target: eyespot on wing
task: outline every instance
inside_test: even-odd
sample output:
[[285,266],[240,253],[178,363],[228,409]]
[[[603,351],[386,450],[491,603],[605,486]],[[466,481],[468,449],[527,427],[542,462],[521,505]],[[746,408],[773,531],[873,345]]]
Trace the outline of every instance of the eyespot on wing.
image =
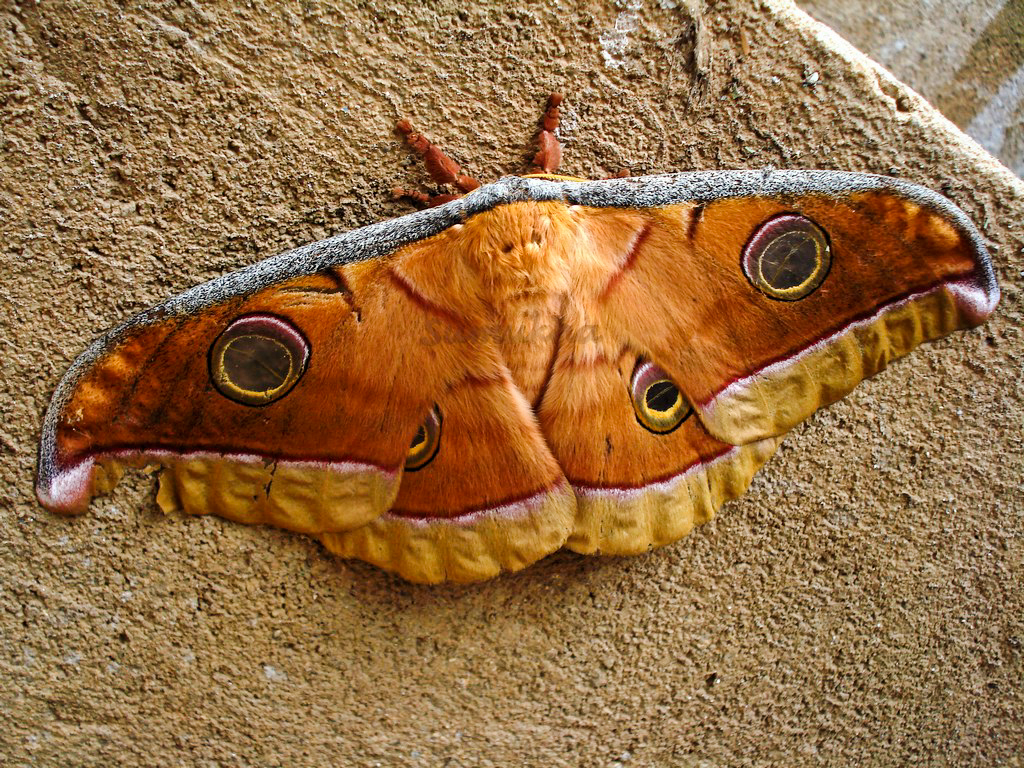
[[241,317],[233,321],[216,340],[209,352],[210,378],[219,392],[230,399],[251,406],[262,406],[284,397],[298,382],[306,370],[310,355],[310,345],[298,329],[286,320],[272,315],[254,314]]
[[741,258],[744,272],[752,284],[768,297],[784,301],[799,301],[815,291],[825,279],[831,266],[831,252],[827,236],[818,225],[807,217],[796,214],[785,213],[777,215],[763,223],[755,232],[745,246]]

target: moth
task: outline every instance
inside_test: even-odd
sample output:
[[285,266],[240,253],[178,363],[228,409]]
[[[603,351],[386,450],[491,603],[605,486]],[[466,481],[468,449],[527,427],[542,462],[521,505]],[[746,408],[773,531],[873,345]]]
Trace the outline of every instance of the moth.
[[441,204],[306,245],[193,288],[119,325],[91,344],[61,379],[44,418],[39,454],[37,496],[50,511],[77,514],[116,483],[126,466],[162,464],[159,506],[311,534],[337,555],[365,560],[416,582],[469,582],[520,569],[563,546],[580,553],[635,554],[676,541],[744,491],[788,430],[923,342],[982,323],[998,302],[999,290],[982,238],[963,212],[938,194],[901,180],[856,173],[816,171],[694,172],[592,181],[556,175],[561,149],[556,135],[561,97],[554,95],[541,121],[536,174],[481,185],[404,120],[398,127],[438,183],[453,185],[457,193],[419,200]]

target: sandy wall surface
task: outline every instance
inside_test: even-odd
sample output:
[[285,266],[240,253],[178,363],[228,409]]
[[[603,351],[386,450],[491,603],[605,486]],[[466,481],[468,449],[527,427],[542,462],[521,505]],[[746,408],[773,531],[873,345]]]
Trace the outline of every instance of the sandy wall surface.
[[[0,356],[0,763],[55,765],[521,765],[1020,764],[1024,526],[1021,303],[1024,186],[918,98],[781,0],[713,2],[700,13],[674,2],[567,3],[510,12],[493,2],[408,8],[396,2],[340,4],[311,1],[287,10],[262,2],[204,7],[180,3],[8,5],[0,14],[0,105],[3,352]],[[277,530],[158,513],[150,477],[135,475],[77,519],[57,518],[37,506],[31,490],[40,420],[60,374],[91,339],[115,323],[179,290],[295,245],[407,211],[388,191],[424,180],[391,131],[396,118],[409,115],[483,179],[525,169],[535,118],[549,91],[567,93],[565,171],[585,176],[717,168],[811,167],[891,173],[946,193],[985,231],[1004,290],[1002,306],[988,326],[924,347],[795,430],[744,497],[678,544],[636,558],[589,558],[559,553],[516,575],[468,588],[412,587],[368,565],[334,559],[309,539]]]

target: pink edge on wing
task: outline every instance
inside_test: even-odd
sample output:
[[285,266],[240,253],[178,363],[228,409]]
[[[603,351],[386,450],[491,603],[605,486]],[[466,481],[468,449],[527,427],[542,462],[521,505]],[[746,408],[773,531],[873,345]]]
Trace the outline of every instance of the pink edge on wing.
[[119,459],[140,459],[163,463],[169,460],[191,460],[195,459],[216,460],[225,460],[241,463],[270,465],[275,464],[304,468],[329,470],[340,473],[377,472],[387,477],[394,477],[398,472],[398,468],[389,469],[370,463],[350,460],[332,461],[313,459],[289,459],[253,454],[210,451],[196,451],[182,452],[160,449],[124,450],[106,453],[101,456]]
[[740,450],[736,445],[724,450],[710,459],[695,462],[677,474],[637,487],[606,487],[574,485],[573,490],[580,499],[592,498],[610,498],[622,502],[627,502],[652,492],[669,491],[689,477],[718,463],[727,460]]
[[962,315],[974,326],[982,324],[992,313],[1000,300],[1000,292],[998,286],[994,284],[992,290],[987,290],[975,281],[969,280],[963,280],[951,283],[946,286],[953,296]]
[[56,513],[68,515],[79,514],[85,511],[92,497],[91,487],[95,461],[91,456],[80,462],[55,474],[48,483],[38,483],[36,487],[37,499],[47,509]]
[[512,500],[490,507],[469,510],[450,517],[434,516],[416,516],[390,510],[382,517],[403,521],[412,525],[423,527],[439,523],[449,523],[470,526],[485,518],[501,518],[509,520],[529,516],[546,503],[550,497],[561,492],[572,492],[568,482],[564,479],[551,487],[520,499]]

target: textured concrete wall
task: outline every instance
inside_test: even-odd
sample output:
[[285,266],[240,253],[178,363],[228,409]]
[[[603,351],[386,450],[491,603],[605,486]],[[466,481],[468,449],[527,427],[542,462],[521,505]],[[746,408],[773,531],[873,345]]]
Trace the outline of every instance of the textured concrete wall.
[[[0,225],[3,350],[0,356],[0,762],[7,764],[525,765],[1012,764],[1020,759],[1024,530],[1021,303],[1024,186],[918,98],[780,0],[715,2],[698,17],[684,3],[564,3],[509,12],[500,3],[340,4],[313,1],[285,10],[275,4],[8,4],[2,14]],[[40,419],[57,378],[88,341],[116,322],[172,293],[291,246],[407,210],[389,199],[389,189],[423,180],[391,131],[395,118],[410,115],[482,178],[523,169],[538,108],[555,87],[567,93],[565,171],[586,176],[709,168],[818,167],[896,174],[942,191],[967,210],[987,236],[1005,293],[1000,311],[987,326],[923,348],[794,431],[745,497],[678,544],[638,558],[551,557],[522,573],[469,588],[413,587],[366,565],[331,559],[315,542],[282,531],[158,513],[149,477],[135,475],[78,519],[55,518],[36,505],[31,488]]]

